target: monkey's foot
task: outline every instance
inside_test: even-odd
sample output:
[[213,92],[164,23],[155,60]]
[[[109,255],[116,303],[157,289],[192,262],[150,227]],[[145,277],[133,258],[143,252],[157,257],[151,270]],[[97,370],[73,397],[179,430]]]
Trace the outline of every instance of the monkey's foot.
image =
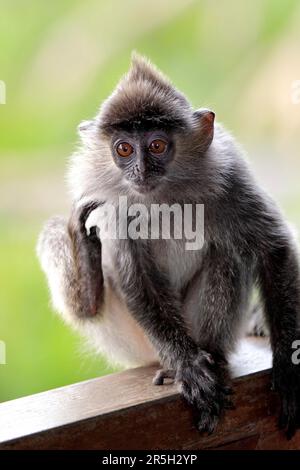
[[285,431],[287,438],[291,440],[297,429],[300,429],[300,405],[299,401],[300,391],[300,374],[299,365],[295,365],[290,361],[287,365],[287,361],[278,360],[275,355],[273,366],[272,389],[279,393],[280,399],[280,405],[281,405],[278,423],[279,428]]
[[153,379],[153,384],[156,385],[160,386],[164,384],[164,380],[166,379],[170,379],[173,381],[175,380],[176,372],[175,370],[171,369],[161,369],[157,371]]
[[251,313],[251,316],[248,323],[246,332],[247,336],[265,337],[269,337],[270,335],[269,329],[267,325],[262,307],[260,305],[256,305],[253,309]]
[[232,393],[231,389],[227,384],[227,370],[207,352],[199,350],[197,354],[183,361],[179,368],[176,376],[176,380],[181,383],[181,388],[183,396],[190,405],[192,405],[195,415],[196,426],[200,432],[211,434],[215,429],[224,410],[234,408],[230,396]]

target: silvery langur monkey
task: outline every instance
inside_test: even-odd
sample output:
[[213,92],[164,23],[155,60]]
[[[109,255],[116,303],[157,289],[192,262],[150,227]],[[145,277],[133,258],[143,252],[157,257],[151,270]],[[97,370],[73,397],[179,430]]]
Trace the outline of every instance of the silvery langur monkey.
[[[291,361],[293,340],[299,339],[300,285],[296,247],[288,227],[275,203],[257,184],[240,149],[230,134],[214,121],[214,113],[206,109],[194,110],[185,97],[147,60],[135,55],[130,70],[103,105],[95,119],[82,124],[79,129],[82,142],[80,150],[72,157],[69,178],[73,199],[73,209],[69,222],[59,216],[50,220],[41,233],[38,245],[38,256],[48,279],[54,306],[66,320],[88,337],[96,348],[115,362],[128,367],[160,362],[161,368],[154,381],[161,385],[166,377],[173,377],[181,386],[183,397],[193,406],[199,430],[207,432],[213,431],[223,410],[231,406],[227,359],[242,331],[252,288],[258,286],[267,323],[269,328],[273,353],[273,383],[281,398],[280,424],[291,436],[300,423],[300,368]],[[204,245],[200,250],[186,250],[184,239],[100,239],[96,229],[86,230],[87,219],[95,208],[107,203],[118,206],[120,196],[127,196],[128,204],[141,203],[148,207],[152,204],[203,204],[205,208]]]

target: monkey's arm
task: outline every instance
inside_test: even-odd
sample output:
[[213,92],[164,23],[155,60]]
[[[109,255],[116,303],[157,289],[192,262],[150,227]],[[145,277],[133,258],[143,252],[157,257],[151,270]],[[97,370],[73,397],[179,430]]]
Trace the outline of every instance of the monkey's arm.
[[103,278],[101,260],[101,242],[94,232],[88,237],[85,227],[85,223],[91,211],[97,207],[100,203],[92,203],[73,210],[68,224],[62,217],[55,217],[49,220],[45,226],[39,238],[37,250],[41,264],[47,276],[55,308],[69,319],[89,317],[93,317],[100,310],[103,299]]
[[299,318],[300,314],[300,282],[299,267],[296,252],[289,242],[281,240],[281,246],[273,246],[265,253],[260,265],[259,278],[262,296],[264,303],[266,316],[270,327],[271,341],[273,352],[273,387],[279,392],[281,399],[281,412],[279,422],[280,427],[286,429],[288,437],[292,436],[296,429],[300,427],[300,366],[293,363],[292,358],[294,341],[300,338]]
[[[167,278],[156,266],[151,255],[148,244],[140,240],[139,243],[128,240],[122,242],[118,263],[121,285],[131,312],[147,333],[158,352],[164,366],[175,370],[175,380],[181,383],[182,392],[187,401],[193,406],[197,414],[197,424],[200,431],[212,432],[223,409],[230,406],[228,395],[230,391],[225,382],[223,373],[213,355],[199,347],[197,343],[192,339],[182,318],[181,305],[170,285]],[[160,377],[157,378],[160,383]]]

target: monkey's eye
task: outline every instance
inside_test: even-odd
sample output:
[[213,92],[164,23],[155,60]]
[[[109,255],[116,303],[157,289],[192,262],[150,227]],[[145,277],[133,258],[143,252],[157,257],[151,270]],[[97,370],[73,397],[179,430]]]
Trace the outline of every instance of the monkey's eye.
[[131,144],[130,144],[126,142],[122,142],[117,145],[116,150],[119,156],[124,157],[128,157],[132,154],[134,150]]
[[153,154],[159,155],[164,153],[167,147],[167,142],[161,139],[156,139],[152,141],[149,147],[150,152]]

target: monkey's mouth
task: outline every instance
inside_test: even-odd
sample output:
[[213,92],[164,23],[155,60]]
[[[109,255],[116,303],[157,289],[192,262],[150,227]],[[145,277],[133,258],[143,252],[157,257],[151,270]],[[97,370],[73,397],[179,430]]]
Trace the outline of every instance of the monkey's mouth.
[[132,184],[134,190],[142,194],[145,194],[154,191],[161,183],[162,179],[157,177],[155,178],[148,179],[144,181],[134,181]]

